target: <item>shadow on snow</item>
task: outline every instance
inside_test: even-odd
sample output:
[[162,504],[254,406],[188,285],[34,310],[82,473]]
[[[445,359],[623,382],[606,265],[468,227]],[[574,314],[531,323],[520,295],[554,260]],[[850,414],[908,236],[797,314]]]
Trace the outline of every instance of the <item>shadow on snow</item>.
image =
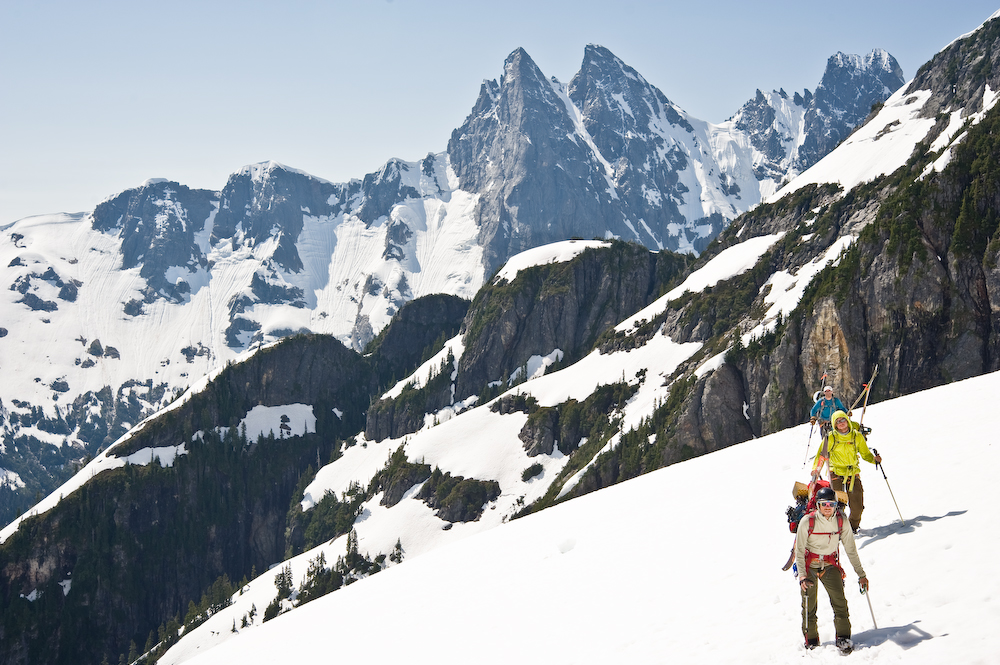
[[909,649],[924,641],[932,639],[934,636],[922,630],[915,625],[918,621],[905,626],[892,627],[863,631],[854,635],[853,641],[857,647],[874,647],[892,641],[903,649]]
[[936,517],[920,516],[905,521],[907,522],[894,522],[888,525],[863,530],[865,541],[857,546],[859,551],[870,544],[883,539],[890,535],[912,533],[924,523],[937,521],[944,518],[957,516],[965,514],[966,510],[948,512],[946,515]]

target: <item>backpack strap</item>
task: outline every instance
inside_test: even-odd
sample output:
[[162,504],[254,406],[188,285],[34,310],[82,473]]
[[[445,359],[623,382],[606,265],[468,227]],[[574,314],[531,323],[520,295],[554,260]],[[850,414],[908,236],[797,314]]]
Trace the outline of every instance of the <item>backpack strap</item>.
[[[842,577],[847,577],[839,562],[839,553],[840,549],[838,544],[837,550],[829,555],[820,555],[813,552],[807,548],[805,550],[805,566],[808,571],[813,561],[819,560],[840,570]],[[842,513],[839,508],[836,510],[838,528],[837,533],[839,540],[843,531],[844,523],[844,518]],[[815,524],[815,511],[808,513],[808,535],[813,535]],[[822,533],[819,535],[834,535]]]

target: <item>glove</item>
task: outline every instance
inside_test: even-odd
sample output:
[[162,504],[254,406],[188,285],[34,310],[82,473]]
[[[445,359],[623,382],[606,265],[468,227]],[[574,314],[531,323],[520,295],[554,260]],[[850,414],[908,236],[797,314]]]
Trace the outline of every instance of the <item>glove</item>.
[[859,585],[862,595],[868,591],[869,583],[867,577],[861,577],[859,580]]
[[811,416],[813,417],[810,417],[810,423],[814,426],[817,420],[818,419],[814,416]]

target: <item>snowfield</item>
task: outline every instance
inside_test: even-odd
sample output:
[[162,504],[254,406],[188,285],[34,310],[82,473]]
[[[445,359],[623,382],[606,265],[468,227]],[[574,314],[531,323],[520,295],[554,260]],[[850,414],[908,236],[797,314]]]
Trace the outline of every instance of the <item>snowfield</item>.
[[[262,575],[232,607],[209,620],[167,653],[160,663],[320,663],[332,658],[419,661],[497,663],[744,663],[843,662],[833,643],[832,613],[822,590],[819,619],[822,648],[808,653],[801,644],[798,588],[791,573],[779,570],[793,542],[784,515],[794,481],[806,479],[805,446],[814,454],[817,442],[803,425],[642,476],[427,552],[266,623],[231,633],[232,620],[253,597],[259,610],[274,596],[273,573]],[[982,418],[1000,387],[1000,374],[991,374],[870,406],[863,421],[874,429],[869,442],[883,455],[888,483],[872,465],[862,464],[867,503],[858,550],[871,582],[872,615],[848,565],[847,588],[856,649],[851,662],[927,664],[998,662],[993,633],[1000,622],[1000,581],[987,567],[1000,537],[990,525],[994,486],[971,476],[972,468],[994,468],[1000,461],[991,421]],[[294,564],[296,581],[303,576],[306,553]],[[927,482],[928,464],[934,468],[933,482]],[[902,523],[888,484],[905,519]]]

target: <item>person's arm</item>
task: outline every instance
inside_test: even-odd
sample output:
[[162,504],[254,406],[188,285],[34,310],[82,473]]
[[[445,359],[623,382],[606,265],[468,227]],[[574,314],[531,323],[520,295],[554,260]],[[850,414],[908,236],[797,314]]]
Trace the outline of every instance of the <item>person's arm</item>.
[[800,520],[797,529],[794,550],[795,560],[798,577],[800,583],[806,579],[808,573],[805,562],[805,553],[808,535],[808,516],[803,516]]
[[861,563],[854,538],[853,532],[851,530],[849,523],[846,518],[843,520],[844,526],[840,534],[840,539],[846,553],[855,571],[859,578],[866,578],[866,574]]
[[873,464],[881,463],[881,456],[874,456],[867,445],[865,437],[861,432],[856,432],[855,439],[858,451],[861,457],[866,461]]

